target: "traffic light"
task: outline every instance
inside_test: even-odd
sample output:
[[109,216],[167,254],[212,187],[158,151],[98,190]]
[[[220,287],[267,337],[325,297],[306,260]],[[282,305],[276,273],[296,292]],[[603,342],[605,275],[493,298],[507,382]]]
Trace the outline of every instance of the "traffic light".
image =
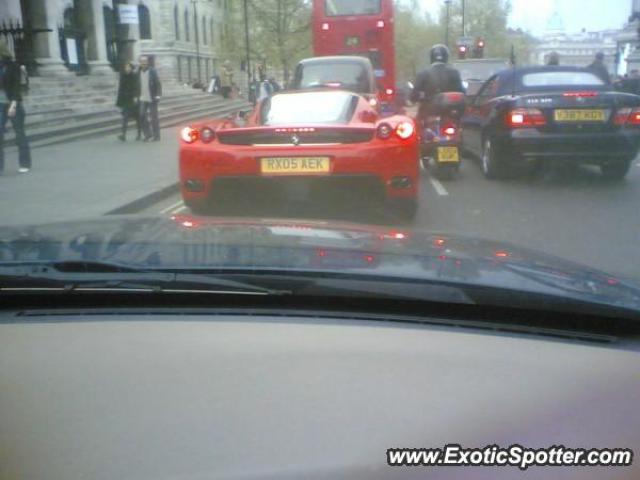
[[461,60],[465,60],[466,58],[467,53],[468,49],[466,45],[459,45],[458,48],[458,58]]
[[484,53],[485,43],[484,39],[480,38],[479,37],[476,41],[475,47],[473,53],[473,57],[479,59],[484,58]]

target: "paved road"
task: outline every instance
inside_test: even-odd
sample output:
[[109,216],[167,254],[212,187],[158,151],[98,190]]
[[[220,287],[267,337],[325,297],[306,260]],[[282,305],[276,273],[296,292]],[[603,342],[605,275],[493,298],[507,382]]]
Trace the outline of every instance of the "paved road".
[[[422,180],[421,207],[414,226],[422,229],[452,234],[461,234],[494,240],[507,241],[602,269],[614,274],[640,279],[640,159],[625,182],[613,183],[604,181],[597,170],[583,167],[551,171],[532,180],[491,181],[484,179],[478,165],[466,159],[458,179],[450,182],[440,182],[425,174]],[[337,203],[331,199],[322,199],[309,204],[264,205],[254,202],[236,203],[233,210],[228,209],[222,214],[270,217],[332,219],[381,224],[395,224],[392,213],[380,210],[366,211],[360,206]],[[169,215],[188,211],[176,195],[140,213]]]

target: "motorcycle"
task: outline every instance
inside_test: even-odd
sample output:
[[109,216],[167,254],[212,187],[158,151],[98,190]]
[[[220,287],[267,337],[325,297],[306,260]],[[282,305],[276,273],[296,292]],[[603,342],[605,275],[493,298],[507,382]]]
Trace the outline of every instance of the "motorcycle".
[[454,178],[459,170],[461,162],[461,120],[465,106],[465,98],[463,93],[455,92],[446,92],[437,95],[430,103],[428,110],[428,114],[421,119],[422,128],[421,157],[422,165],[425,171],[432,170],[436,177],[443,180],[450,180]]

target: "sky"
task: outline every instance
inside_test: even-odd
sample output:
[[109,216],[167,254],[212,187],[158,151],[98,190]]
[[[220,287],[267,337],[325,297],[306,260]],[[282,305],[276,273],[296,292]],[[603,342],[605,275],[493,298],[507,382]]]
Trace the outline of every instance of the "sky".
[[[567,33],[575,33],[580,31],[584,28],[588,30],[618,29],[622,27],[631,13],[631,0],[511,0],[512,6],[512,12],[509,25],[515,28],[521,28],[537,35],[544,33],[548,20],[555,10],[556,6],[562,18]],[[420,0],[424,9],[431,13],[433,17],[437,18],[440,7],[445,0]],[[470,3],[474,0],[465,0]]]

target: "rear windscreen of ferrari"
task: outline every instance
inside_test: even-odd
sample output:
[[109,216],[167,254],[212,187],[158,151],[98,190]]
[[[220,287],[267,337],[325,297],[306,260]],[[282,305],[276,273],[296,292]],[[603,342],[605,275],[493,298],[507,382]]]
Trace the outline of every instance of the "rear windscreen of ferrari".
[[262,124],[268,126],[274,126],[308,124],[333,124],[348,123],[352,117],[358,97],[347,92],[329,91],[325,92],[311,92],[276,95],[264,103],[262,110]]

